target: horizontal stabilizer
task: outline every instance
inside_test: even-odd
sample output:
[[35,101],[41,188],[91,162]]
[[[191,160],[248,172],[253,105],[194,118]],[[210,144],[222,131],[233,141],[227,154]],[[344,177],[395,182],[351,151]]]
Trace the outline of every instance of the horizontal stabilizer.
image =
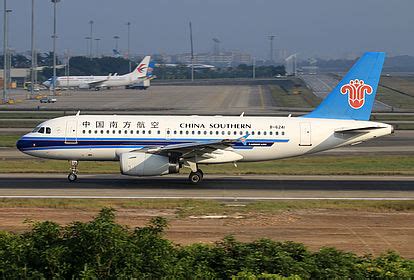
[[383,128],[384,127],[374,126],[368,126],[364,127],[360,127],[354,128],[356,127],[350,128],[342,128],[335,130],[335,133],[367,133],[371,131],[372,130]]

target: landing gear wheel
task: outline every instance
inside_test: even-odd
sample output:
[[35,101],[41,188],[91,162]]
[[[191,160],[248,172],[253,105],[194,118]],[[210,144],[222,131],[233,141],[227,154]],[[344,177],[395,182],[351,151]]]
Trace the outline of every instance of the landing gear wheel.
[[77,180],[77,175],[74,173],[70,173],[68,176],[68,178],[69,182],[73,182]]
[[202,181],[203,177],[203,176],[202,172],[196,171],[198,172],[191,172],[189,176],[189,181],[193,184],[197,184]]
[[68,178],[69,182],[73,182],[77,180],[77,175],[78,171],[77,166],[78,168],[78,161],[76,160],[71,160],[70,163],[71,167],[70,172],[68,176]]

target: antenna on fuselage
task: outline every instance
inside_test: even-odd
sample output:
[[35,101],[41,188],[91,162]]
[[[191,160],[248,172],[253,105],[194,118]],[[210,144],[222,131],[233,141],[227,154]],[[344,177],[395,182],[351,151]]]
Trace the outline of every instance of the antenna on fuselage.
[[242,112],[240,116],[240,117],[244,117],[245,112]]
[[77,116],[81,115],[80,114],[80,110],[79,110],[76,115]]

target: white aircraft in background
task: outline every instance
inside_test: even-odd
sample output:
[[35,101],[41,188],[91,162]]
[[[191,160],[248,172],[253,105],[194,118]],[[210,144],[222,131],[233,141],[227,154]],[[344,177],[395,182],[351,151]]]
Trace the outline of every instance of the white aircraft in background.
[[[147,79],[148,68],[150,61],[151,56],[146,56],[136,68],[130,73],[123,75],[117,75],[117,73],[114,75],[109,74],[108,76],[61,76],[56,78],[56,87],[65,88],[70,88],[91,89],[93,88],[97,90],[104,88],[119,87],[124,86],[128,86],[143,80]],[[48,87],[53,87],[53,82],[51,78],[42,84]]]
[[272,160],[314,153],[347,145],[352,145],[393,133],[392,125],[369,121],[384,60],[386,54],[378,52],[371,52],[362,56],[343,79],[313,112],[300,117],[248,117],[243,114],[239,116],[180,116],[108,115],[79,115],[62,117],[49,120],[38,125],[32,132],[25,135],[17,142],[17,148],[24,153],[37,157],[70,161],[72,170],[68,176],[69,181],[76,181],[79,161],[119,161],[122,174],[133,176],[154,176],[178,173],[183,166],[192,169],[189,178],[190,182],[197,183],[203,179],[203,173],[199,167],[203,164],[215,164]]
[[[210,69],[214,69],[217,68],[213,65],[203,64],[193,64],[194,69],[199,70]],[[190,68],[193,66],[190,64],[178,64],[168,63],[166,64],[156,64],[157,67],[163,67],[161,66],[170,67],[175,67],[184,66],[188,68]]]

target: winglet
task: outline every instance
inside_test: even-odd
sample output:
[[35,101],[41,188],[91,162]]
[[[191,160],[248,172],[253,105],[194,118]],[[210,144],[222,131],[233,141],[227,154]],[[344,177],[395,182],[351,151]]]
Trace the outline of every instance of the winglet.
[[247,134],[237,139],[239,141],[244,145],[247,145],[247,137],[251,135],[247,133]]

